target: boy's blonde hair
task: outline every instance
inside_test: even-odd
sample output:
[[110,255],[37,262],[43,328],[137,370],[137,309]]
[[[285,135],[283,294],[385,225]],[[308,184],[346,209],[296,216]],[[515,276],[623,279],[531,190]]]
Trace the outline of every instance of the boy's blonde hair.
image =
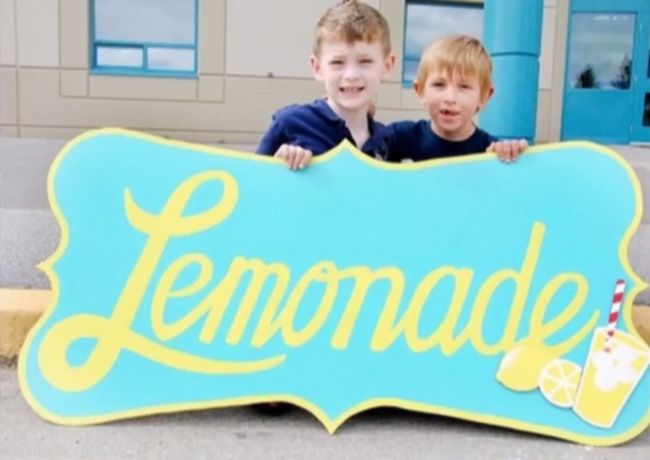
[[316,27],[313,54],[318,57],[320,53],[322,42],[332,40],[344,41],[349,44],[359,41],[370,43],[377,41],[381,44],[384,56],[388,56],[391,52],[390,33],[387,21],[379,11],[367,4],[354,0],[343,0],[342,2],[328,9],[319,21]]
[[430,44],[423,53],[418,67],[416,79],[421,88],[425,85],[429,73],[435,70],[452,75],[457,73],[464,77],[478,77],[481,94],[484,98],[492,87],[492,62],[489,54],[480,41],[472,37],[464,35],[456,35],[439,39]]

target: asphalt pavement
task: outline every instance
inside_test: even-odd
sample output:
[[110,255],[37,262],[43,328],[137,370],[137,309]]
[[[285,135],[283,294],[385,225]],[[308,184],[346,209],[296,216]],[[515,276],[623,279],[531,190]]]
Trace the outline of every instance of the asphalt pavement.
[[249,408],[218,409],[150,417],[87,427],[60,427],[44,421],[28,407],[19,391],[15,370],[0,369],[0,455],[3,460],[74,460],[117,459],[188,460],[226,459],[241,460],[336,460],[425,459],[463,460],[645,460],[650,452],[650,430],[624,445],[611,448],[594,448],[515,431],[480,425],[448,418],[391,409],[379,409],[360,414],[348,421],[333,435],[329,435],[316,419],[308,413],[298,409],[279,417],[265,416]]

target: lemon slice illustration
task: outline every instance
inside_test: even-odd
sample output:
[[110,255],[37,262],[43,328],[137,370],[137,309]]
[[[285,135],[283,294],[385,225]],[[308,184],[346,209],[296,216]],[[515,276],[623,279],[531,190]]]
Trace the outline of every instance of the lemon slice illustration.
[[565,360],[559,359],[551,362],[543,369],[539,379],[539,384],[540,390],[545,398],[551,403],[559,407],[566,408],[572,407],[575,401],[582,370],[580,366],[572,362]]
[[537,388],[542,370],[547,364],[557,358],[548,349],[538,346],[533,346],[523,344],[515,347],[508,352],[502,360],[496,376],[496,379],[506,387],[514,391],[531,391]]

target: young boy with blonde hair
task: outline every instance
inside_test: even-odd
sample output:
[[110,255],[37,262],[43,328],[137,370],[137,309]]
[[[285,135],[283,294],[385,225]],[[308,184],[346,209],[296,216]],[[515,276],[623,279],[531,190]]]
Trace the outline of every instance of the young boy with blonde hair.
[[475,125],[475,117],[486,105],[493,93],[491,58],[481,42],[470,36],[458,35],[442,38],[432,43],[424,52],[421,58],[413,87],[422,104],[429,112],[429,119],[417,121],[405,121],[393,123],[389,126],[393,132],[389,161],[399,162],[408,159],[418,161],[491,151],[495,152],[500,159],[507,162],[513,161],[529,146],[525,140],[501,142]]
[[367,114],[378,91],[381,80],[391,71],[396,58],[391,51],[389,26],[385,18],[374,8],[357,0],[345,0],[331,8],[321,17],[316,28],[313,52],[310,61],[312,71],[316,80],[322,81],[325,87],[326,97],[309,104],[293,105],[280,110],[274,115],[272,123],[258,147],[257,152],[283,158],[291,169],[303,169],[313,155],[320,155],[334,148],[346,138],[363,152],[377,159],[386,159],[389,149],[390,131]]

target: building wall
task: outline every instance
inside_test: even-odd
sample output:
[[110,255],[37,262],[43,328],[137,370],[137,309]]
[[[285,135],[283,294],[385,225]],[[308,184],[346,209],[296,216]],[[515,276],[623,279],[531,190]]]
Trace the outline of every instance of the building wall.
[[[199,0],[199,76],[195,79],[91,75],[89,69],[88,0],[0,0],[1,135],[8,136],[66,138],[93,127],[122,126],[195,142],[255,144],[268,126],[271,114],[279,107],[296,102],[307,102],[322,95],[324,89],[311,78],[308,60],[311,50],[313,27],[321,13],[337,0]],[[555,141],[559,136],[568,0],[545,0],[537,127],[537,141]],[[425,115],[411,89],[403,88],[401,81],[405,0],[367,0],[384,14],[390,23],[393,46],[398,59],[391,77],[383,84],[378,99],[378,118],[382,121],[419,118]]]

